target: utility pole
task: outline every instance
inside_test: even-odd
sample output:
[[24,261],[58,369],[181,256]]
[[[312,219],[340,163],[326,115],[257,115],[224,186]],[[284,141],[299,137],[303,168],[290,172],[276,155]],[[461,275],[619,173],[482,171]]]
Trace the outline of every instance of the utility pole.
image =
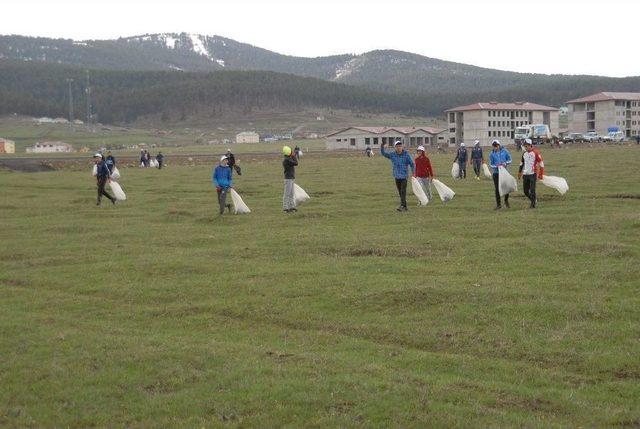
[[88,129],[91,129],[92,114],[91,99],[91,92],[89,75],[89,71],[87,69],[86,72],[86,90],[85,88],[86,96],[86,125]]
[[72,84],[74,80],[70,78],[66,79],[68,86],[69,108],[69,126],[70,132],[74,130],[73,124],[74,126],[74,120],[73,99]]

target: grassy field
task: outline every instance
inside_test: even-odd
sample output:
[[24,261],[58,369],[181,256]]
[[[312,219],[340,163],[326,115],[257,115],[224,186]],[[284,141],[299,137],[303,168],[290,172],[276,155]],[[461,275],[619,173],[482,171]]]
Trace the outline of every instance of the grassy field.
[[0,171],[1,198],[0,288],[0,427],[495,427],[638,427],[640,423],[640,194],[638,184],[640,152],[636,146],[543,150],[548,174],[566,177],[572,189],[564,197],[539,184],[540,209],[530,211],[520,191],[512,196],[512,209],[495,212],[492,185],[486,180],[455,181],[448,176],[452,155],[433,155],[437,174],[458,193],[452,202],[418,208],[412,196],[409,213],[396,213],[397,199],[387,159],[312,154],[302,159],[296,180],[313,198],[294,215],[281,212],[282,175],[279,157],[246,160],[235,186],[254,213],[217,216],[208,166],[123,170],[121,183],[129,198],[120,205],[96,208],[91,170],[28,174]]

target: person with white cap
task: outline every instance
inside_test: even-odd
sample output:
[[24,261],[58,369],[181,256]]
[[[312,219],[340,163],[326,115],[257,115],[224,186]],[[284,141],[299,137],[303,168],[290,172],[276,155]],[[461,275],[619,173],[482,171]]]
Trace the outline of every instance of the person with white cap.
[[459,166],[459,178],[466,178],[466,170],[467,156],[467,152],[466,147],[464,142],[461,142],[459,147],[456,153],[456,156],[453,162],[457,162]]
[[484,161],[483,155],[483,151],[480,145],[480,141],[475,139],[474,146],[471,152],[471,158],[470,162],[472,163],[475,175],[476,175],[476,180],[480,180],[480,175],[482,164]]
[[[512,160],[511,156],[507,150],[503,148],[498,140],[494,140],[492,143],[492,151],[489,157],[489,162],[490,166],[493,170],[493,179],[495,190],[496,206],[496,210],[502,209],[501,200],[499,189],[499,167],[508,168],[508,165],[511,164]],[[509,201],[509,194],[504,195],[504,201],[506,208],[510,208]]]
[[524,151],[520,162],[518,177],[523,179],[523,188],[524,194],[530,199],[530,208],[532,209],[536,208],[537,201],[536,192],[536,178],[542,180],[544,173],[544,162],[540,153],[539,150],[533,147],[532,140],[528,138],[524,140]]
[[297,210],[294,192],[295,176],[295,167],[299,164],[292,150],[289,146],[283,146],[283,154],[284,158],[282,163],[284,171],[284,185],[283,206],[283,210],[287,213],[296,212]]
[[217,195],[218,196],[219,210],[220,215],[224,214],[224,210],[226,207],[230,213],[231,209],[231,204],[226,204],[226,198],[230,188],[232,187],[232,174],[231,169],[228,165],[229,158],[224,154],[220,159],[219,163],[215,168],[212,175],[212,181],[216,187]]
[[97,153],[93,156],[96,167],[97,191],[97,206],[101,205],[102,196],[106,196],[114,205],[116,202],[116,198],[115,198],[105,191],[106,184],[110,179],[111,173],[101,153]]
[[400,212],[407,211],[406,193],[408,173],[408,167],[410,166],[413,174],[415,174],[415,165],[412,158],[406,150],[404,150],[402,142],[398,139],[394,144],[395,151],[391,152],[388,152],[384,150],[385,143],[383,142],[380,149],[380,153],[385,157],[391,160],[392,164],[392,172],[400,198],[401,204],[396,210]]
[[433,199],[431,186],[433,178],[435,177],[430,160],[423,145],[418,146],[416,151],[417,155],[414,161],[415,163],[415,176],[422,186],[429,201]]

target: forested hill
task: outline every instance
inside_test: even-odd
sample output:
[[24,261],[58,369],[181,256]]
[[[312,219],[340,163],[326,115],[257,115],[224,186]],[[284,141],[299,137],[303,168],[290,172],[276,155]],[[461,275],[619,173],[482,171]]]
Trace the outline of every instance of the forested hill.
[[599,91],[639,91],[640,77],[618,78],[517,73],[467,65],[394,50],[378,50],[356,55],[348,54],[314,58],[288,56],[222,37],[183,33],[160,33],[108,40],[90,40],[82,41],[14,36],[0,36],[0,59],[11,59],[34,63],[39,62],[74,65],[95,69],[135,71],[175,70],[189,72],[206,72],[224,70],[258,70],[280,72],[361,86],[379,91],[430,94],[448,94],[451,99],[450,108],[459,94],[480,93],[505,94],[504,102],[522,99],[555,105],[572,98]]

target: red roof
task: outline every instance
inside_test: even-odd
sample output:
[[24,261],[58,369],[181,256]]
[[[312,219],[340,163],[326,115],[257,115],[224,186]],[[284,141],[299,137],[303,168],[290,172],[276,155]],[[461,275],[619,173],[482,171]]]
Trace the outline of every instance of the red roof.
[[594,102],[598,101],[619,100],[640,100],[640,93],[628,92],[601,92],[588,96],[568,101],[566,103],[575,103]]
[[480,110],[523,110],[546,111],[557,111],[557,108],[537,104],[528,102],[505,103],[489,102],[490,103],[482,102],[472,104],[449,109],[445,112],[469,111]]
[[340,133],[350,129],[355,129],[374,134],[382,134],[389,131],[395,131],[401,134],[407,135],[419,131],[423,131],[427,133],[435,135],[446,131],[446,129],[439,129],[431,127],[424,126],[414,127],[387,127],[383,126],[369,127],[353,126],[355,127],[348,127],[333,131],[326,136],[329,137]]

